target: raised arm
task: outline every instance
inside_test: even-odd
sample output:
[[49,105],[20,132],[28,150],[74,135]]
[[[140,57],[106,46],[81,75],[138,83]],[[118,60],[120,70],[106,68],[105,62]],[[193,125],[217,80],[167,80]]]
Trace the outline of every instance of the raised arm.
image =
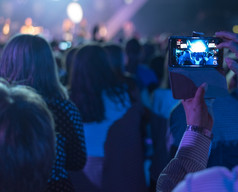
[[179,182],[183,180],[186,174],[189,173],[199,171],[206,168],[207,164],[209,150],[211,138],[211,132],[213,124],[213,120],[211,116],[208,112],[208,110],[204,100],[205,89],[206,85],[204,84],[199,87],[194,98],[183,101],[183,105],[185,110],[187,123],[189,125],[187,130],[184,135],[176,155],[170,162],[160,175],[157,182],[157,192],[162,191],[171,191]]

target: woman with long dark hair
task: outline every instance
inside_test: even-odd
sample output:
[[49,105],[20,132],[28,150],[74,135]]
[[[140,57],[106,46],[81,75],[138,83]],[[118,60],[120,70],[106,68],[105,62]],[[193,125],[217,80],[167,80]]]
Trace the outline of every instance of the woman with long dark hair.
[[72,100],[76,105],[82,115],[82,120],[84,124],[85,136],[87,151],[87,163],[81,176],[76,176],[76,180],[85,180],[78,187],[78,191],[89,192],[102,191],[106,192],[129,191],[144,191],[142,186],[144,181],[143,164],[143,153],[141,149],[142,145],[139,124],[140,126],[140,110],[136,111],[131,105],[126,86],[113,72],[110,67],[107,54],[101,46],[96,44],[84,46],[77,51],[74,61],[71,85],[70,96]]
[[103,47],[106,51],[109,61],[109,65],[112,71],[119,81],[127,86],[127,87],[131,102],[134,103],[140,101],[140,93],[139,88],[137,84],[136,77],[135,75],[129,72],[126,72],[125,68],[126,60],[126,54],[123,49],[119,44],[109,43],[107,45],[106,43]]
[[55,130],[57,135],[56,156],[56,160],[51,173],[46,191],[74,191],[73,187],[68,175],[68,170],[78,170],[83,168],[86,161],[86,157],[83,127],[82,127],[80,115],[78,110],[74,104],[68,100],[68,95],[66,90],[59,81],[56,64],[50,47],[46,40],[39,36],[27,35],[16,35],[6,45],[3,51],[0,63],[0,76],[4,78],[12,84],[18,84],[30,86],[33,88],[43,97],[52,113],[55,121]]
[[99,122],[105,119],[105,113],[104,98],[106,98],[113,103],[117,104],[121,104],[122,106],[126,106],[126,90],[124,86],[120,84],[108,65],[108,60],[105,52],[101,46],[95,45],[87,45],[80,49],[76,54],[74,63],[73,74],[70,88],[71,94],[71,98],[79,109],[82,115],[83,122]]

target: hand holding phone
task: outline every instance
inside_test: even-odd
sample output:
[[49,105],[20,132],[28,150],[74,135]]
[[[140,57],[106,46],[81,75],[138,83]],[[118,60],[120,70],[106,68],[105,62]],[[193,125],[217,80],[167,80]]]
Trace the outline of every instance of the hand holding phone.
[[[224,31],[218,32],[215,33],[217,37],[221,38],[224,41],[218,45],[217,48],[221,49],[223,48],[227,48],[232,51],[232,52],[236,54],[237,58],[238,56],[238,35],[234,33]],[[234,73],[238,74],[238,63],[234,60],[230,58],[226,58],[225,60],[227,64],[227,65]]]
[[217,45],[221,43],[221,39],[214,37],[192,37],[172,36],[169,40],[169,69],[170,81],[173,93],[174,98],[179,99],[186,99],[194,97],[197,89],[202,83],[206,82],[208,85],[208,90],[206,93],[205,97],[210,98],[214,98],[217,96],[223,96],[228,94],[227,87],[226,79],[223,70],[222,66],[223,60],[223,50],[217,48]]

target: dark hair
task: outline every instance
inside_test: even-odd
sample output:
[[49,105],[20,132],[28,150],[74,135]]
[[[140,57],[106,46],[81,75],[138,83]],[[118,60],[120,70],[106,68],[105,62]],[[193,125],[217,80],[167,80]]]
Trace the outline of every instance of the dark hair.
[[50,45],[48,44],[46,40],[39,36],[28,35],[17,35],[12,38],[6,45],[3,51],[0,64],[0,76],[4,78],[11,83],[31,86],[37,90],[37,92],[46,97],[52,97],[59,96],[67,99],[67,93],[66,91],[60,82],[57,72],[57,67],[52,52]]
[[142,46],[141,45],[138,39],[134,38],[133,38],[129,40],[128,40],[126,44],[126,51],[127,55],[132,56],[136,55],[136,56],[141,53]]
[[112,71],[109,66],[107,57],[106,53],[102,47],[96,44],[91,45],[87,45],[83,47],[78,50],[75,56],[74,65],[74,69],[72,74],[71,89],[71,97],[72,101],[76,104],[82,114],[82,118],[83,122],[91,122],[95,121],[99,122],[105,119],[105,112],[103,98],[103,91],[115,102],[120,102],[124,104],[124,90],[123,85],[119,84],[117,79]]
[[111,68],[115,75],[119,77],[120,79],[124,72],[125,63],[124,62],[124,53],[122,47],[116,44],[107,44],[103,46],[106,51],[109,59],[109,64]]
[[155,73],[159,81],[159,83],[161,83],[164,77],[165,69],[164,63],[165,61],[165,57],[163,56],[157,56],[153,58],[150,63],[150,67]]
[[74,47],[76,48],[72,48],[66,51],[65,55],[65,59],[64,63],[65,61],[66,73],[66,77],[65,84],[68,85],[71,80],[72,76],[73,61],[74,59],[75,54],[78,49],[79,48]]
[[131,73],[135,73],[136,70],[141,58],[141,52],[142,48],[139,41],[135,38],[133,38],[129,40],[126,44],[126,49],[125,47],[127,58],[128,58],[128,62],[126,67],[127,71]]
[[155,57],[155,45],[151,42],[147,42],[143,45],[142,50],[142,63],[145,64],[149,65],[149,64],[154,57]]
[[1,192],[13,192],[17,191],[32,192],[39,192],[43,191],[47,183],[55,156],[55,140],[53,119],[45,103],[41,97],[28,88],[20,86],[9,88],[0,82],[0,152],[1,156],[0,161],[0,180]]

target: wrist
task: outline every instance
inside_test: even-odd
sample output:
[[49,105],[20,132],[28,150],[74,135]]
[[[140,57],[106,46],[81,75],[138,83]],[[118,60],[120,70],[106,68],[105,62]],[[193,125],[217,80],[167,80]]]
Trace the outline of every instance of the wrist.
[[211,131],[210,130],[203,127],[192,125],[187,125],[187,127],[186,131],[191,131],[196,132],[200,134],[201,134],[206,137],[210,140],[214,139],[213,138],[213,135]]

